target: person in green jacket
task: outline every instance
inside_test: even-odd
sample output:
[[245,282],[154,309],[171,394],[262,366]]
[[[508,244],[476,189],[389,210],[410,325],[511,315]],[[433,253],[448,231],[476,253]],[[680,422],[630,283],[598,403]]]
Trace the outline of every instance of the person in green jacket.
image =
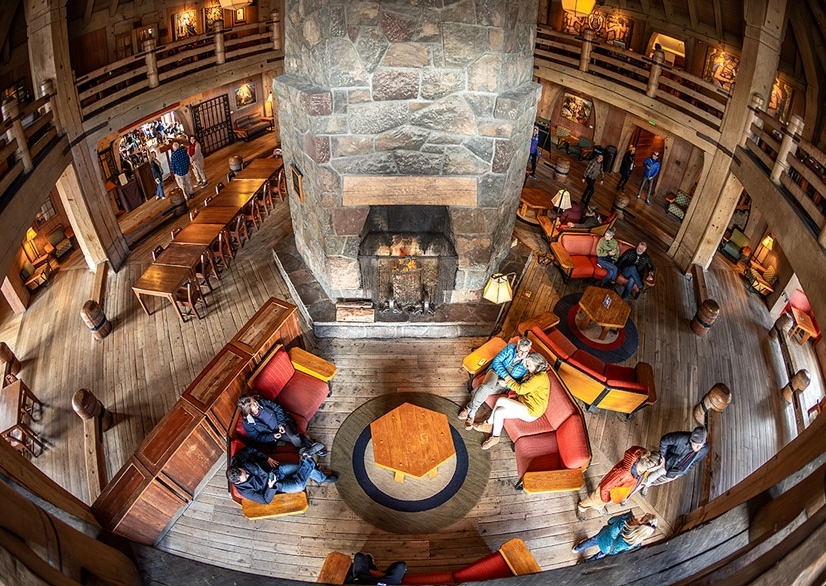
[[619,257],[619,245],[615,239],[613,230],[607,229],[603,237],[598,242],[596,247],[597,261],[598,266],[608,271],[601,281],[601,286],[604,286],[608,281],[612,284],[616,281],[618,270],[616,263]]
[[496,402],[490,415],[485,423],[474,425],[475,430],[491,434],[482,444],[482,449],[487,450],[498,443],[505,419],[516,418],[528,422],[534,421],[543,415],[548,405],[550,390],[550,382],[547,372],[547,362],[543,356],[534,352],[526,357],[523,362],[527,372],[522,378],[521,382],[516,380],[509,376],[504,381],[510,390],[507,397],[499,397]]

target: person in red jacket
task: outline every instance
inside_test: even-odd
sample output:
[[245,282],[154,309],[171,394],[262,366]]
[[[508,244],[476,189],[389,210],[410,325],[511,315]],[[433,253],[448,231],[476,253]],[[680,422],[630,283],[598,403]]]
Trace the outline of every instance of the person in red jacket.
[[589,509],[596,509],[603,513],[607,502],[625,502],[631,495],[642,487],[649,474],[664,466],[659,452],[651,451],[639,446],[631,446],[624,454],[623,459],[619,462],[602,478],[597,489],[586,498],[577,503],[577,517],[581,519],[585,511]]

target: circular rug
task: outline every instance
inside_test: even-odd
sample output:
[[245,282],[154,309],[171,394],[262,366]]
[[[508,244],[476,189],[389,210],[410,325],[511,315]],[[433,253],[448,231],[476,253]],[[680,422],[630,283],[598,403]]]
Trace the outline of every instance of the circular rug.
[[[464,430],[463,423],[455,417],[459,407],[447,399],[424,393],[395,393],[375,398],[356,409],[342,424],[333,441],[331,465],[340,477],[336,487],[343,500],[360,517],[378,528],[395,533],[431,533],[436,532],[460,520],[476,505],[486,488],[490,472],[490,454],[479,447],[484,436],[477,432]],[[447,415],[456,455],[439,467],[435,477],[418,479],[407,476],[402,483],[396,482],[391,471],[379,467],[374,464],[370,423],[406,402]]]
[[581,297],[581,292],[564,296],[557,303],[554,308],[554,313],[561,318],[557,327],[576,347],[586,351],[604,362],[615,364],[623,362],[633,356],[637,352],[639,341],[639,335],[633,320],[629,317],[624,328],[608,335],[605,340],[596,339],[602,329],[592,323],[583,333],[576,324],[576,316],[578,312],[578,302]]

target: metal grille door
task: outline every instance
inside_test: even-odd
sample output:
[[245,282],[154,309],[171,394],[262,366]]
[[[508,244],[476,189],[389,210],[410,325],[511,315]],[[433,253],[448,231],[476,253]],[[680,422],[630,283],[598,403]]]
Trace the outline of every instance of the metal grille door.
[[196,138],[201,145],[203,153],[207,155],[235,141],[235,136],[232,130],[232,123],[228,96],[225,94],[201,103],[192,105],[193,121]]

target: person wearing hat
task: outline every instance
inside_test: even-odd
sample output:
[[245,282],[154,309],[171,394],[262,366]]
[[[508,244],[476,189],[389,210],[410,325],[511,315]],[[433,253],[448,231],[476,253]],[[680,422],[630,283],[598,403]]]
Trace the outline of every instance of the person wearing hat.
[[600,551],[584,561],[590,561],[600,559],[608,555],[613,555],[640,547],[645,539],[649,538],[655,533],[657,526],[657,519],[651,514],[647,514],[639,519],[635,518],[631,510],[622,514],[612,517],[604,527],[594,536],[579,542],[572,549],[573,553],[581,553],[592,547],[598,547]]
[[648,476],[641,492],[642,496],[646,496],[648,487],[668,483],[686,474],[695,466],[705,458],[710,450],[707,440],[707,431],[705,427],[699,426],[690,432],[684,431],[667,433],[660,439],[660,453],[665,461],[664,467]]
[[619,246],[616,240],[614,240],[614,231],[609,228],[596,244],[597,265],[607,271],[601,282],[602,287],[608,282],[613,284],[616,280],[618,269],[616,264],[619,257]]
[[650,204],[650,199],[653,183],[660,171],[659,152],[654,152],[651,156],[645,159],[643,176],[637,196],[637,200],[641,198],[642,191],[646,184],[648,185],[648,190],[645,202],[646,204]]
[[626,184],[635,166],[635,145],[631,144],[623,157],[619,171],[621,176],[617,186],[617,191],[623,191]]

